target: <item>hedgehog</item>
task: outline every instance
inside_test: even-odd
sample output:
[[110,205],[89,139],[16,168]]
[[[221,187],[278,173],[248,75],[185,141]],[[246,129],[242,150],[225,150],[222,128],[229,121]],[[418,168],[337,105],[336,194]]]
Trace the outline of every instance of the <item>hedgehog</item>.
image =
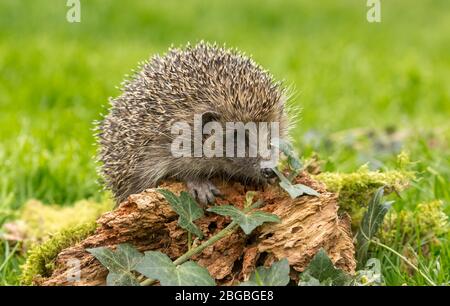
[[203,42],[193,45],[178,48],[170,48],[164,56],[156,55],[141,64],[132,77],[122,82],[120,97],[110,98],[110,106],[107,113],[101,120],[96,122],[99,170],[106,188],[111,190],[117,203],[124,201],[129,195],[141,192],[146,189],[156,187],[164,180],[184,181],[191,195],[202,204],[213,203],[221,193],[212,182],[214,178],[265,187],[276,176],[271,168],[261,168],[261,157],[247,156],[236,157],[222,156],[175,156],[171,150],[171,145],[175,137],[172,132],[172,126],[177,122],[185,122],[192,123],[196,114],[201,116],[201,125],[214,121],[224,125],[228,122],[279,122],[279,138],[287,137],[288,124],[286,107],[287,91],[280,81],[275,81],[272,75],[257,64],[249,57],[235,49]]

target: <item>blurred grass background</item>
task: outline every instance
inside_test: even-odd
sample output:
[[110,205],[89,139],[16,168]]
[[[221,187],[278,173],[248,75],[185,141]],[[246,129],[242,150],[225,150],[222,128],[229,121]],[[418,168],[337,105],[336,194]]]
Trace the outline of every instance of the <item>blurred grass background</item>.
[[[243,50],[293,89],[292,103],[302,108],[300,119],[292,134],[300,153],[306,157],[316,152],[325,162],[326,170],[352,171],[368,161],[373,169],[388,167],[395,162],[395,157],[402,149],[409,152],[420,177],[412,188],[396,201],[395,209],[413,209],[420,201],[442,200],[449,214],[450,142],[450,29],[449,2],[445,0],[426,0],[412,3],[406,0],[382,1],[382,23],[368,23],[366,19],[366,1],[345,0],[307,1],[230,0],[224,1],[81,1],[81,23],[67,23],[66,18],[66,1],[31,1],[1,0],[0,8],[0,225],[13,217],[27,199],[35,198],[47,203],[69,204],[84,198],[99,199],[102,194],[97,178],[93,158],[96,150],[92,134],[93,120],[98,119],[107,105],[108,97],[117,95],[119,82],[141,61],[156,53],[162,53],[171,45],[178,46],[203,39]],[[450,279],[450,244],[446,239],[441,247],[426,254],[420,254],[420,241],[416,241],[419,265],[439,283],[448,283]],[[382,254],[384,274],[388,284],[424,284],[422,277],[402,268],[398,258]],[[2,241],[0,260],[0,284],[15,284],[21,258],[12,256],[8,245]],[[380,136],[362,149],[347,131],[362,128]],[[336,133],[343,133],[349,137],[335,138]],[[393,139],[397,131],[406,136]]]

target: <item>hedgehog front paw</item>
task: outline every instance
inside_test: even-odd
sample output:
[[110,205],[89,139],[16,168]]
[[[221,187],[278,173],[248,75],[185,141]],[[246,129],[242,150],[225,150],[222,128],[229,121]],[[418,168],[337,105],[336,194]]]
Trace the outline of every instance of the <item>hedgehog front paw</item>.
[[209,181],[190,181],[186,182],[189,193],[193,196],[192,197],[197,200],[202,204],[213,204],[216,196],[220,196],[221,194],[219,190]]

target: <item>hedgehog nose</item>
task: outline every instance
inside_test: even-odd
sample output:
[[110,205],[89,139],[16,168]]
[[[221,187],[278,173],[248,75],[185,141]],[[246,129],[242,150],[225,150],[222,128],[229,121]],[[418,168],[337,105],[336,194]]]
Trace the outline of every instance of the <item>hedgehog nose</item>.
[[274,169],[268,168],[265,168],[261,169],[261,172],[264,177],[264,178],[269,179],[274,178],[276,175],[274,171],[272,170]]

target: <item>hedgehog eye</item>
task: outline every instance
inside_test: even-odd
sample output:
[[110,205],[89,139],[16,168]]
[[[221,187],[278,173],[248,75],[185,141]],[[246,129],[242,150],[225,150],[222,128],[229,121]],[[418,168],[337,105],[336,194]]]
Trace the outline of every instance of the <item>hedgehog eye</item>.
[[216,112],[206,112],[202,114],[202,127],[204,127],[207,123],[217,121],[219,121],[220,117],[220,114]]
[[[205,125],[210,122],[215,122],[219,121],[220,116],[219,113],[215,112],[206,112],[201,115],[202,122],[202,131],[204,131]],[[203,134],[202,139],[202,140],[204,143],[209,136],[210,135],[204,134]],[[215,148],[215,143],[213,149],[214,150]]]

